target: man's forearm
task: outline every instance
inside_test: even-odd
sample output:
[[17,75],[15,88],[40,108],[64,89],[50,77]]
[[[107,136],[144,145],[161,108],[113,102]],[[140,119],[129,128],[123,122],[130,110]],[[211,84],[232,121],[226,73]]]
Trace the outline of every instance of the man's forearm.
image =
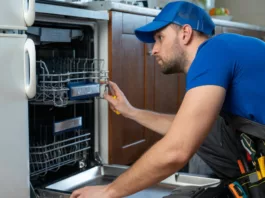
[[172,149],[173,147],[168,145],[168,141],[163,140],[158,142],[139,159],[131,168],[119,177],[112,183],[108,187],[108,191],[111,196],[109,197],[117,198],[124,197],[130,195],[147,188],[148,187],[158,183],[169,176],[173,174],[184,166],[186,162],[186,158],[179,152],[175,150],[179,149]]
[[165,114],[158,113],[146,110],[136,109],[134,109],[133,113],[127,117],[137,122],[145,127],[150,129],[164,136],[169,129],[175,117],[175,115]]

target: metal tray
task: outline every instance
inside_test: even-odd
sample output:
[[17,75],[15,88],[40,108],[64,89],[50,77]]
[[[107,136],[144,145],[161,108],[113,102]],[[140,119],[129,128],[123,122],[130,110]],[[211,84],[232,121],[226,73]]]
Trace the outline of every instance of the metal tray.
[[[106,165],[102,166],[98,166],[83,172],[76,175],[55,183],[47,186],[43,189],[38,189],[39,194],[41,198],[69,198],[71,193],[75,190],[85,186],[103,185],[108,184],[112,182],[128,168],[127,166],[113,165]],[[183,173],[177,173],[164,180],[158,184],[137,193],[127,197],[130,198],[162,198],[168,196],[177,189],[182,186],[207,187],[214,187],[220,185],[220,180],[218,179],[208,178],[200,176]]]

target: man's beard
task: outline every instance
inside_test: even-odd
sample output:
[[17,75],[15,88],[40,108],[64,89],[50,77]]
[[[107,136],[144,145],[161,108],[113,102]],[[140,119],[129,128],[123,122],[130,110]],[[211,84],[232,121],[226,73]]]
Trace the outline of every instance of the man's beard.
[[183,50],[182,50],[179,52],[173,57],[169,60],[164,61],[162,60],[161,72],[165,74],[183,73],[184,72],[184,68],[186,63],[186,58],[185,54]]

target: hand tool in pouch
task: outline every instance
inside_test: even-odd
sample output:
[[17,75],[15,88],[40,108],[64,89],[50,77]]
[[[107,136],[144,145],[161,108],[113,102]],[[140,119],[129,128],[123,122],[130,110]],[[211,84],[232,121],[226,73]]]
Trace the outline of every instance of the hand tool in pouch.
[[258,147],[258,162],[262,178],[265,178],[265,155],[264,157],[265,151],[265,141],[263,140],[259,140],[257,144],[259,145],[257,145]]
[[261,179],[262,179],[261,171],[259,170],[261,170],[257,159],[257,155],[256,146],[254,142],[250,137],[243,133],[240,136],[240,138],[242,145],[246,151],[250,154],[252,161],[253,165],[255,166],[259,181]]
[[241,160],[239,158],[237,161],[240,171],[241,175],[242,174],[246,173],[245,169]]
[[252,161],[255,161],[256,157],[256,153],[255,144],[253,140],[248,136],[246,134],[242,133],[240,136],[240,138],[242,145],[244,148],[250,155],[252,159]]
[[234,196],[236,198],[248,198],[248,197],[242,186],[237,182],[236,181],[234,182],[230,184],[229,183],[229,188],[231,192]]

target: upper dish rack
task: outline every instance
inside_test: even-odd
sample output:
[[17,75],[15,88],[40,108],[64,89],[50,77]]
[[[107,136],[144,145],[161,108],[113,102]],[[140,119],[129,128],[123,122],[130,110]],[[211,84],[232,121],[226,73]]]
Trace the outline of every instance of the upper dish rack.
[[66,106],[71,101],[77,101],[81,99],[87,99],[98,96],[100,97],[101,90],[102,90],[100,82],[107,82],[108,78],[108,71],[103,70],[104,60],[100,59],[76,58],[51,58],[53,59],[43,60],[37,61],[36,68],[37,66],[37,94],[31,101],[43,104],[51,104],[58,107]]

